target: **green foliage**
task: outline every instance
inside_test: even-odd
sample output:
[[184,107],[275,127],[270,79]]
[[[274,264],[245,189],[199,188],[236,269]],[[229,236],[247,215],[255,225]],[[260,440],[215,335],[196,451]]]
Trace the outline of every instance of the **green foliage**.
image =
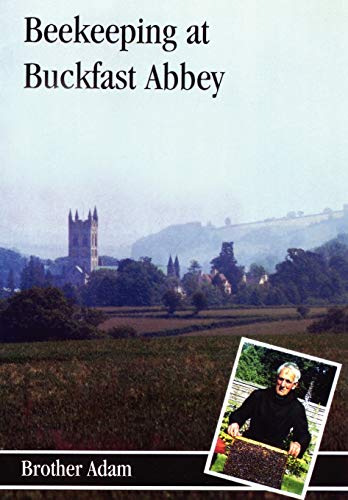
[[348,307],[341,308],[339,307],[329,308],[326,315],[321,319],[313,322],[308,328],[308,332],[313,333],[331,332],[334,333],[347,333],[348,329]]
[[191,297],[195,294],[194,293],[200,289],[200,283],[199,274],[192,271],[188,271],[183,277],[182,280],[182,284],[186,294],[190,297]]
[[237,378],[244,381],[251,382],[264,386],[269,383],[269,375],[266,371],[263,363],[263,359],[266,354],[266,350],[264,348],[250,344],[245,344],[240,357],[236,374]]
[[179,306],[181,302],[181,295],[175,291],[173,290],[168,290],[163,294],[162,299],[164,305],[167,309],[169,314],[173,314],[177,309]]
[[156,304],[160,303],[161,297],[164,289],[165,275],[155,265],[151,263],[151,259],[144,259],[140,261],[136,261],[129,259],[120,260],[117,277],[117,283],[118,305],[127,306],[127,305],[144,306]]
[[242,266],[237,266],[237,261],[234,256],[233,242],[223,242],[221,250],[219,256],[212,259],[211,263],[212,269],[216,269],[220,273],[224,274],[227,279],[231,285],[234,293],[236,291],[241,280],[243,275],[244,269]]
[[333,257],[338,256],[348,258],[348,233],[341,233],[343,234],[338,234],[337,238],[330,240],[319,247],[315,249],[315,252],[323,256],[326,260],[330,260]]
[[199,275],[202,269],[201,265],[199,264],[197,260],[191,260],[190,264],[188,268],[188,273],[190,273],[194,274]]
[[283,480],[281,489],[295,494],[297,495],[301,495],[303,490],[304,483],[294,477],[289,476],[285,475]]
[[260,291],[259,287],[255,287],[252,291],[250,297],[249,304],[257,306],[259,306],[263,305],[263,299],[261,289]]
[[220,473],[223,473],[224,466],[227,459],[227,455],[219,454],[218,454],[215,460],[210,469],[212,471]]
[[252,263],[249,268],[249,270],[248,275],[252,278],[256,279],[260,279],[262,276],[266,274],[266,272],[265,268],[261,265],[254,263]]
[[276,265],[276,272],[270,276],[270,280],[271,286],[281,290],[289,302],[295,304],[301,304],[311,299],[322,300],[330,302],[334,302],[348,290],[348,250],[344,257],[341,251],[339,255],[331,255],[329,260],[326,258],[327,252],[313,252],[295,248],[290,248],[286,260]]
[[265,305],[280,305],[287,304],[290,302],[289,301],[282,289],[275,286],[272,286],[268,288],[266,296],[264,301]]
[[75,318],[86,323],[95,327],[99,325],[107,319],[107,316],[104,311],[97,309],[96,309],[84,307],[80,308],[75,308]]
[[308,459],[302,458],[303,459],[295,458],[289,455],[287,463],[287,469],[291,475],[292,475],[299,478],[301,477],[308,472],[308,467],[310,460],[310,459],[307,452],[307,455]]
[[20,286],[21,290],[27,290],[33,287],[42,287],[46,285],[45,273],[44,266],[39,258],[31,256],[29,261],[22,271],[21,276],[21,282]]
[[223,293],[222,289],[213,285],[210,283],[202,283],[202,285],[200,289],[205,296],[206,296],[208,305],[211,306],[219,306],[228,304],[229,302],[230,297]]
[[206,296],[202,291],[198,291],[193,294],[192,299],[192,305],[194,306],[196,313],[204,309],[207,309],[208,305],[208,301]]
[[149,258],[143,258],[137,262],[131,259],[124,259],[120,261],[117,272],[112,270],[99,270],[92,273],[87,285],[82,290],[83,304],[90,306],[148,306],[160,303],[161,298],[165,285],[165,277],[163,273],[154,266]]
[[87,284],[81,289],[82,300],[85,305],[90,306],[110,306],[117,305],[118,301],[117,288],[117,275],[116,271],[110,270],[100,270],[92,272]]
[[42,341],[52,339],[60,340],[72,338],[90,338],[96,335],[96,331],[93,324],[96,322],[96,315],[75,307],[70,303],[59,289],[55,288],[37,288],[35,287],[16,294],[8,300],[5,309],[3,309],[0,315],[0,341],[5,342]]
[[67,283],[63,286],[62,291],[65,297],[75,304],[80,304],[81,302],[81,297],[80,290],[75,286],[70,283]]

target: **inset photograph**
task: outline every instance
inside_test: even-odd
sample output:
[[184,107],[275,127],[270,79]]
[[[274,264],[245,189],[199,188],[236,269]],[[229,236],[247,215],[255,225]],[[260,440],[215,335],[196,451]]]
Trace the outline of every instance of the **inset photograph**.
[[204,473],[254,486],[262,486],[268,490],[297,498],[304,498],[314,466],[341,367],[339,363],[311,356],[242,337]]

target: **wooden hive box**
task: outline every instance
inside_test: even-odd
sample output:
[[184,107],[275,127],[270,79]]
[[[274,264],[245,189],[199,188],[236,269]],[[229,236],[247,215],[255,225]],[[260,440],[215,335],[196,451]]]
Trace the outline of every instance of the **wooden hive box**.
[[280,489],[287,462],[288,453],[284,450],[242,437],[235,437],[232,441],[229,454],[224,467],[224,473],[228,475],[248,481],[268,486],[273,488]]

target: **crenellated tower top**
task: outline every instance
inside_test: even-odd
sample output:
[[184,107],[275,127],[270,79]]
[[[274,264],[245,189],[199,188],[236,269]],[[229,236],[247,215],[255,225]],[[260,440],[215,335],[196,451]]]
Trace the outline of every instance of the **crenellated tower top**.
[[90,209],[86,220],[80,220],[78,213],[76,209],[74,221],[70,209],[68,219],[69,235],[69,257],[74,265],[81,267],[85,272],[89,273],[95,270],[98,265],[98,218],[96,206],[92,215]]

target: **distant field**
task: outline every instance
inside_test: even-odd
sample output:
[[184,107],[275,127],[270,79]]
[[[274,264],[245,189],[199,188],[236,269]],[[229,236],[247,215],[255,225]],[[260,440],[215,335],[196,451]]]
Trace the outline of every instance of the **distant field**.
[[[228,317],[233,318],[243,316],[257,316],[259,317],[267,315],[278,316],[284,316],[289,315],[296,317],[297,315],[296,308],[283,306],[275,307],[266,307],[261,307],[227,308],[210,309],[201,311],[198,317],[214,317],[212,318]],[[135,317],[140,316],[163,317],[167,316],[166,310],[162,307],[156,306],[154,307],[105,307],[99,308],[111,316],[128,316]],[[183,310],[179,310],[175,312],[175,317],[182,318],[186,318],[193,314],[193,309],[187,309]],[[312,307],[310,310],[310,316],[321,314],[326,311],[327,307]]]
[[313,320],[308,319],[304,320],[292,320],[276,321],[260,323],[256,323],[238,326],[224,328],[204,330],[196,331],[183,334],[183,336],[208,336],[206,335],[215,336],[227,336],[232,335],[252,337],[258,335],[301,335],[306,333],[306,329]]
[[153,318],[129,316],[127,317],[113,317],[105,321],[100,327],[101,329],[106,331],[113,327],[127,325],[129,325],[136,329],[137,333],[155,332],[163,330],[168,328],[173,329],[180,328],[197,324],[209,324],[213,321],[209,319],[185,319],[185,320],[173,318]]
[[[0,447],[4,449],[23,449],[168,450],[209,450],[240,339],[239,335],[209,336],[197,337],[141,338],[122,340],[69,341],[25,344],[2,344],[0,354]],[[347,450],[348,343],[346,335],[312,334],[292,335],[263,335],[259,330],[268,324],[253,325],[253,337],[266,342],[344,363],[343,370],[337,389],[321,448],[328,450]],[[299,326],[301,321],[289,321]]]
[[[164,309],[156,308],[105,308],[101,309],[108,315],[108,319],[99,327],[106,332],[112,328],[127,325],[131,326],[141,335],[205,335],[245,335],[244,331],[253,333],[255,324],[258,324],[259,332],[263,334],[282,333],[303,333],[311,320],[300,320],[295,307],[269,307],[271,308],[215,309],[202,311],[196,316],[192,310],[178,311],[173,316],[169,316]],[[324,313],[327,308],[312,308],[309,316],[313,318]]]

